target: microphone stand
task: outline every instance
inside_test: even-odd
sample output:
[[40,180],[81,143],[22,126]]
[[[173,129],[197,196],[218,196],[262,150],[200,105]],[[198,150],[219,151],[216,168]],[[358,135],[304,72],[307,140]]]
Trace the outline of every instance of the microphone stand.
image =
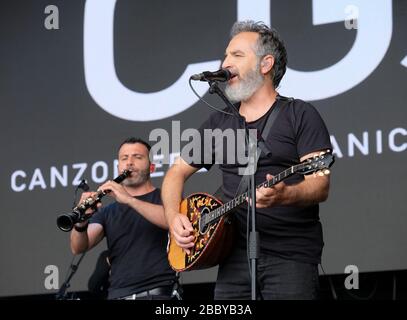
[[257,161],[257,147],[250,138],[245,123],[245,118],[241,116],[237,109],[227,98],[219,87],[217,81],[209,81],[210,88],[208,93],[212,94],[216,93],[225,103],[226,105],[230,107],[232,111],[243,124],[245,130],[246,145],[248,148],[249,164],[248,168],[252,168],[253,170],[248,181],[247,193],[248,195],[248,214],[251,213],[251,230],[249,236],[249,244],[248,249],[251,268],[251,296],[252,300],[256,300],[257,266],[257,262],[259,255],[259,234],[256,230],[256,210],[255,206],[256,202],[256,191],[255,176]]
[[[70,272],[69,274],[56,295],[56,299],[59,300],[65,300],[66,298],[66,291],[70,286],[70,281],[73,276],[77,270],[80,264],[86,253],[86,252],[82,253],[77,263],[73,265],[73,259],[70,265]],[[81,189],[85,191],[89,191],[89,187],[87,184],[85,179],[83,179],[80,184],[76,187],[74,193],[74,197],[72,209],[75,208],[76,204],[77,193],[79,189]]]
[[81,254],[79,259],[77,263],[75,264],[71,263],[70,268],[69,274],[56,295],[56,300],[66,300],[66,291],[70,286],[70,281],[72,277],[73,277],[86,253],[87,252],[85,252]]

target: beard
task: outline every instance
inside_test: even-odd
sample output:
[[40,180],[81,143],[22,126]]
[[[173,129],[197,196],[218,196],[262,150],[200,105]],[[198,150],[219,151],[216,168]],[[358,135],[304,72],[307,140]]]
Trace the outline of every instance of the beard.
[[131,176],[124,180],[122,183],[124,186],[137,187],[143,184],[150,179],[150,169],[149,167],[143,170],[133,170]]
[[233,103],[244,101],[248,99],[263,85],[264,81],[263,77],[260,72],[259,64],[257,64],[255,69],[248,72],[244,79],[242,78],[239,83],[232,86],[228,84],[225,89],[225,93],[229,100]]

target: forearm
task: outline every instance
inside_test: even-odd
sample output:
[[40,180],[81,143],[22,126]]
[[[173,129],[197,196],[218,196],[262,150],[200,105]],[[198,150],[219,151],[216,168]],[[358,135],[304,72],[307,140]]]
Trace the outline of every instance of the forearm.
[[283,198],[282,205],[294,206],[298,206],[303,207],[317,204],[324,201],[328,198],[329,190],[329,178],[325,176],[320,177],[318,176],[310,176],[301,182],[295,185],[286,186],[285,194]]
[[71,244],[71,250],[73,254],[79,254],[84,252],[88,250],[89,245],[89,241],[88,237],[87,232],[78,232],[74,229],[73,229],[70,236]]
[[165,218],[163,206],[150,203],[131,197],[127,204],[139,213],[145,218],[152,223],[164,229],[168,229],[168,225]]
[[185,177],[177,171],[176,165],[169,169],[163,181],[162,188],[162,199],[164,207],[166,219],[170,221],[173,216],[179,211],[179,207],[182,197],[183,188],[185,181]]

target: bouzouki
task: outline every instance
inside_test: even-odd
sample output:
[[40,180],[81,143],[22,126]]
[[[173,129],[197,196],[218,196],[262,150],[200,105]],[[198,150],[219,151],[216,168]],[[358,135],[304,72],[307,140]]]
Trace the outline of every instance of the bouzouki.
[[[168,259],[171,266],[175,271],[188,271],[208,268],[219,264],[227,255],[233,244],[233,227],[231,223],[231,217],[229,213],[242,204],[247,201],[247,191],[225,203],[208,194],[202,193],[196,193],[192,194],[183,200],[180,205],[180,213],[187,216],[193,226],[194,245],[188,254],[176,244],[175,240],[171,233],[168,246]],[[329,151],[321,153],[287,169],[274,176],[271,180],[267,180],[255,188],[273,186],[294,174],[299,174],[306,175],[314,173],[321,175],[326,175],[330,173],[328,169],[334,164],[334,157]]]

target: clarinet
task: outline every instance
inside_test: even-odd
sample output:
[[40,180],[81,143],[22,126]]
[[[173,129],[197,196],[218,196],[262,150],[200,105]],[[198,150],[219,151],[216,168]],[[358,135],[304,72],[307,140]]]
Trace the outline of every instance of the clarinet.
[[[57,225],[59,229],[66,232],[71,231],[74,225],[79,222],[83,222],[89,219],[93,215],[85,213],[87,209],[96,207],[97,203],[99,203],[104,196],[110,192],[110,190],[102,191],[102,190],[97,192],[97,194],[93,197],[89,197],[72,209],[72,212],[58,216],[57,221]],[[124,170],[120,175],[116,177],[113,181],[117,183],[120,183],[128,177],[130,176],[132,171],[128,170]]]

